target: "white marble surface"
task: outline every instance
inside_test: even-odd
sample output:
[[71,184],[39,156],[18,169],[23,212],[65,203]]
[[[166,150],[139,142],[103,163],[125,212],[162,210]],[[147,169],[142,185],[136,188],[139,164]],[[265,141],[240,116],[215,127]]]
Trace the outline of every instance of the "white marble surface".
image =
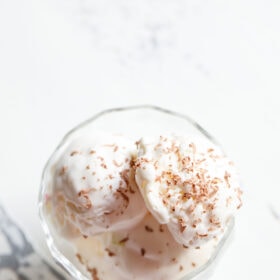
[[[276,219],[280,209],[280,186],[278,181],[280,149],[280,89],[279,76],[280,54],[280,4],[277,0],[209,1],[177,1],[186,3],[183,24],[175,28],[179,35],[171,41],[177,43],[158,51],[138,52],[132,47],[132,54],[127,55],[123,45],[120,52],[115,48],[114,41],[102,40],[93,33],[93,28],[82,0],[63,0],[27,1],[10,0],[0,2],[0,124],[1,130],[0,145],[1,169],[0,201],[32,240],[34,246],[47,258],[44,241],[37,214],[37,200],[42,168],[50,154],[65,133],[75,125],[101,110],[113,107],[147,103],[157,105],[190,115],[216,136],[237,164],[242,175],[245,193],[244,206],[237,220],[234,240],[219,263],[211,279],[279,279],[280,221]],[[273,205],[276,214],[272,215],[269,205]],[[114,33],[116,40],[124,35]]]

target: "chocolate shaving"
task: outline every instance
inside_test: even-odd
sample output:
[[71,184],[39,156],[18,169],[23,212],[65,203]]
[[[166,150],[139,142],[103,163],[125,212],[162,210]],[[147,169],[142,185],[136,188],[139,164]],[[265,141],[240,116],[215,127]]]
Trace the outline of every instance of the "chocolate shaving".
[[145,229],[147,232],[153,232],[154,230],[150,227],[147,225],[146,224]]
[[146,252],[147,251],[143,248],[141,248],[141,255],[144,256]]
[[87,267],[88,272],[91,274],[92,278],[92,280],[100,280],[100,278],[98,276],[98,272],[96,268],[91,268]]
[[78,151],[72,151],[70,154],[70,156],[73,156],[79,153]]
[[179,267],[179,271],[182,271],[183,270],[183,266],[181,264]]
[[164,228],[162,224],[159,225],[159,230],[160,232],[164,232]]
[[77,252],[76,256],[78,260],[81,264],[84,264],[84,262],[81,255],[78,253]]
[[115,253],[110,250],[111,249],[106,248],[105,250],[108,254],[110,257],[116,256],[115,255]]
[[60,171],[59,174],[61,176],[65,174],[68,168],[65,166],[63,166]]
[[122,239],[119,241],[119,244],[123,244],[127,242],[129,239],[129,237],[126,237]]
[[179,218],[179,220],[180,232],[183,233],[187,226],[186,225],[183,219],[184,218]]

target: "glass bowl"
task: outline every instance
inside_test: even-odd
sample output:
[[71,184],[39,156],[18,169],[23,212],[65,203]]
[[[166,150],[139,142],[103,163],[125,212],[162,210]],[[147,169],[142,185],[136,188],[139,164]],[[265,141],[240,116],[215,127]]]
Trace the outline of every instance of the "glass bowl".
[[[154,106],[145,105],[139,106],[111,109],[103,111],[84,122],[79,125],[66,134],[48,161],[43,171],[39,199],[39,213],[41,222],[46,238],[47,244],[52,255],[56,262],[63,268],[75,279],[79,279],[86,280],[90,279],[88,272],[78,259],[74,247],[65,239],[57,233],[51,220],[52,218],[49,213],[49,208],[48,199],[51,192],[51,170],[53,162],[59,157],[72,139],[84,133],[97,133],[101,132],[120,133],[138,139],[145,135],[155,135],[164,134],[169,132],[179,134],[189,134],[204,137],[218,145],[217,141],[204,129],[196,122],[189,117],[184,115]],[[234,226],[234,220],[232,219],[222,237],[219,238],[212,253],[202,265],[194,269],[180,280],[199,279],[207,279],[212,271],[214,261],[221,250],[228,241]]]

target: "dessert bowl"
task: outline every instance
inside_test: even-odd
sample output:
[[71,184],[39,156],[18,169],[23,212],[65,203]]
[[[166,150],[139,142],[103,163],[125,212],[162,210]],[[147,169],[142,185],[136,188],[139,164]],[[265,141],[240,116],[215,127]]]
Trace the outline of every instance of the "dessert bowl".
[[[112,133],[126,135],[134,139],[139,139],[144,135],[154,136],[168,133],[187,134],[204,138],[216,145],[219,146],[218,142],[204,129],[196,122],[187,116],[154,106],[145,105],[139,106],[112,109],[104,111],[87,120],[68,132],[49,159],[43,171],[39,199],[39,213],[41,222],[46,238],[47,244],[52,255],[56,262],[63,268],[75,279],[81,279],[85,280],[90,279],[97,280],[97,270],[100,262],[95,263],[83,260],[76,248],[85,248],[91,241],[91,237],[86,240],[82,238],[75,238],[71,242],[59,234],[54,223],[51,209],[50,198],[52,194],[52,186],[51,182],[53,171],[53,165],[65,150],[71,141],[81,135],[87,134]],[[178,278],[182,280],[193,279],[207,279],[208,275],[211,271],[214,261],[221,250],[228,241],[234,226],[234,219],[232,217],[222,235],[218,237],[211,244],[209,243],[201,252],[200,256],[195,249],[189,254],[196,254],[196,259],[199,258],[198,265],[194,265]],[[94,251],[100,245],[93,240],[91,245]],[[100,255],[100,260],[105,256]],[[88,251],[88,248],[83,250]]]

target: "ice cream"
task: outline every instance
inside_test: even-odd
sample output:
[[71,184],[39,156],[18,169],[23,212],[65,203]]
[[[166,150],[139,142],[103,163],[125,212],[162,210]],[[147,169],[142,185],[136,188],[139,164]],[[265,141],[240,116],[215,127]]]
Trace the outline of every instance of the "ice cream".
[[138,139],[131,139],[121,135],[94,133],[72,138],[63,145],[59,153],[52,161],[48,170],[48,191],[45,204],[54,230],[71,245],[67,252],[71,251],[72,263],[89,278],[101,280],[154,280],[178,280],[203,265],[211,258],[235,212],[241,205],[239,182],[234,166],[218,147],[209,141],[191,136],[182,136],[170,135]]
[[241,205],[239,182],[237,174],[232,162],[227,158],[219,148],[209,141],[204,139],[187,136],[178,136],[170,135],[151,138],[144,138],[138,142],[139,148],[138,157],[135,164],[136,172],[136,181],[142,194],[148,209],[161,224],[166,224],[169,230],[177,242],[186,246],[199,246],[219,235],[223,233],[229,221]]
[[77,258],[86,268],[85,274],[89,277],[93,271],[99,279],[130,280],[161,280],[180,279],[185,275],[204,264],[209,260],[213,252],[219,241],[218,239],[214,239],[199,247],[189,247],[183,246],[174,240],[166,225],[159,224],[155,218],[149,212],[140,223],[135,227],[129,230],[107,233],[85,239],[81,238],[76,240],[75,245],[78,251]]
[[70,143],[57,161],[53,164],[52,189],[52,204],[53,214],[59,228],[64,235],[72,236],[79,235],[90,236],[108,231],[128,229],[136,224],[143,218],[146,213],[146,208],[139,192],[138,188],[135,183],[134,172],[131,167],[131,163],[136,153],[136,147],[134,142],[119,135],[104,135],[93,136],[85,135],[74,140]]

